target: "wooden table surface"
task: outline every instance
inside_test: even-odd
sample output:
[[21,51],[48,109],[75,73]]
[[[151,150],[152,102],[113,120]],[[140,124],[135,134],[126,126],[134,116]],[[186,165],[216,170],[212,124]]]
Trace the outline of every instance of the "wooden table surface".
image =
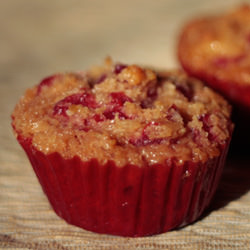
[[104,1],[90,0],[53,0],[47,1],[17,0],[0,0],[0,7],[0,190],[0,248],[21,249],[145,249],[250,249],[250,158],[234,157],[230,156],[227,162],[223,176],[215,198],[209,209],[199,221],[182,229],[151,237],[139,238],[127,238],[95,234],[67,224],[61,219],[57,217],[50,207],[41,189],[30,165],[24,153],[13,136],[10,124],[10,116],[15,104],[26,88],[30,87],[38,83],[41,78],[56,72],[82,70],[92,65],[101,63],[104,58],[108,55],[112,56],[114,60],[126,63],[137,63],[163,68],[173,68],[179,66],[176,57],[176,40],[180,29],[185,21],[195,16],[217,13],[237,5],[244,1],[230,0],[225,1],[215,0],[204,1],[200,0],[140,0],[122,1],[108,0]]

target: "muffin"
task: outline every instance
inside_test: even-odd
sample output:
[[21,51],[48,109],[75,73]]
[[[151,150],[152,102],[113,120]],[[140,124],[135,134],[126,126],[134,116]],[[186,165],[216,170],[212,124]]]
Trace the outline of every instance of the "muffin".
[[183,67],[189,74],[198,78],[206,82],[215,89],[221,92],[223,95],[242,108],[250,110],[250,6],[244,5],[234,10],[220,15],[201,18],[191,21],[184,27],[181,33],[178,46],[178,57]]
[[143,236],[161,233],[190,223],[197,219],[208,205],[215,191],[221,175],[233,127],[230,118],[231,106],[219,95],[204,85],[199,81],[189,77],[181,71],[159,72],[135,65],[115,64],[108,58],[104,65],[92,68],[85,72],[57,74],[44,79],[40,84],[28,90],[15,107],[12,117],[12,123],[17,139],[26,152],[43,189],[56,213],[69,223],[94,232],[126,236]]

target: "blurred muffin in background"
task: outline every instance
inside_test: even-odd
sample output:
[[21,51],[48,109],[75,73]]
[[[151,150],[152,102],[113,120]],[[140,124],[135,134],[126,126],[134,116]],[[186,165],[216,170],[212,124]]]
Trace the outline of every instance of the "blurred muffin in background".
[[185,25],[181,32],[178,44],[178,57],[182,66],[189,75],[194,76],[204,81],[209,85],[221,93],[231,101],[234,105],[233,120],[235,121],[236,127],[233,143],[235,150],[240,149],[241,152],[247,149],[246,145],[250,139],[250,133],[248,128],[250,125],[249,113],[250,115],[250,6],[244,5],[225,13],[214,16],[201,17],[191,21]]

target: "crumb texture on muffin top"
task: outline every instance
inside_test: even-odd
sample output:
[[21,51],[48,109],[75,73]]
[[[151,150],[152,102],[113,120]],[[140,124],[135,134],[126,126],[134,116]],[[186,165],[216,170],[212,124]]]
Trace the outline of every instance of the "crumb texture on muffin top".
[[17,135],[27,138],[31,138],[34,147],[46,154],[57,152],[67,159],[78,155],[84,162],[96,157],[102,164],[112,159],[119,167],[127,164],[144,165],[160,164],[167,159],[174,158],[181,164],[185,161],[203,162],[220,154],[222,148],[230,137],[232,126],[230,119],[230,106],[223,98],[197,80],[188,77],[182,72],[177,71],[171,72],[156,72],[150,69],[140,67],[136,65],[115,64],[108,58],[103,66],[94,67],[85,72],[58,74],[46,78],[38,85],[28,90],[16,106],[12,115],[13,125]]

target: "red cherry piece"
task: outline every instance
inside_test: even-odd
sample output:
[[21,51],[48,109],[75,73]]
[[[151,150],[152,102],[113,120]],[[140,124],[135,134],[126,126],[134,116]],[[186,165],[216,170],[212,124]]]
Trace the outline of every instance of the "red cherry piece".
[[112,71],[116,74],[119,74],[121,71],[127,67],[127,65],[123,64],[116,64],[114,68],[114,71]]
[[67,116],[66,113],[66,112],[70,105],[80,105],[85,106],[89,108],[93,108],[94,109],[98,107],[98,105],[96,102],[94,95],[90,93],[85,92],[83,93],[79,93],[68,96],[62,100],[57,103],[54,107],[54,115],[62,115]]
[[108,107],[104,112],[103,114],[107,119],[111,120],[115,118],[115,114],[118,113],[119,118],[122,119],[126,119],[130,118],[122,111],[122,108],[125,102],[133,102],[133,100],[127,96],[122,92],[112,92],[110,95],[112,99]]
[[97,82],[96,80],[95,84],[99,84],[103,82],[107,77],[106,73],[105,75],[104,73],[103,76],[102,74],[98,80],[97,78]]
[[141,105],[140,103],[141,108],[145,109],[151,107],[154,100],[156,99],[157,95],[157,88],[158,87],[154,86],[150,88],[149,88],[147,92],[147,98],[141,101]]
[[208,134],[208,139],[210,140],[214,140],[216,136],[215,136],[211,133],[211,129],[213,126],[210,121],[210,114],[204,114],[198,119],[203,122],[203,128]]
[[112,99],[111,103],[116,105],[119,106],[124,106],[122,105],[126,102],[133,102],[131,98],[127,96],[122,92],[113,92],[109,95],[113,98]]
[[250,44],[250,32],[246,37],[247,42],[249,42]]
[[46,86],[51,86],[53,82],[58,76],[59,75],[53,75],[51,76],[50,76],[46,78],[43,79],[38,86],[37,91],[38,96],[41,92],[43,87]]
[[237,55],[239,56],[231,57],[219,57],[214,60],[214,64],[219,67],[223,68],[226,67],[231,64],[235,64],[236,62],[236,64],[242,61],[245,57],[245,55]]
[[163,138],[156,138],[150,139],[146,133],[146,128],[148,128],[150,126],[155,126],[159,125],[159,124],[155,122],[152,122],[148,124],[144,127],[142,134],[140,138],[132,139],[129,140],[129,144],[130,143],[135,146],[144,146],[152,144],[160,144],[162,142]]
[[174,104],[172,105],[168,108],[166,118],[171,121],[174,121],[174,114],[178,109],[176,105]]
[[175,81],[176,89],[190,101],[192,100],[193,96],[193,89],[190,83],[189,85],[188,82],[185,84],[183,84],[177,81],[176,83]]
[[107,75],[106,74],[102,74],[99,78],[94,80],[95,79],[88,79],[88,81],[90,88],[92,88],[97,84],[99,84],[103,82],[107,77]]
[[92,116],[91,119],[93,119],[97,122],[101,122],[105,120],[105,117],[99,114],[96,114]]

